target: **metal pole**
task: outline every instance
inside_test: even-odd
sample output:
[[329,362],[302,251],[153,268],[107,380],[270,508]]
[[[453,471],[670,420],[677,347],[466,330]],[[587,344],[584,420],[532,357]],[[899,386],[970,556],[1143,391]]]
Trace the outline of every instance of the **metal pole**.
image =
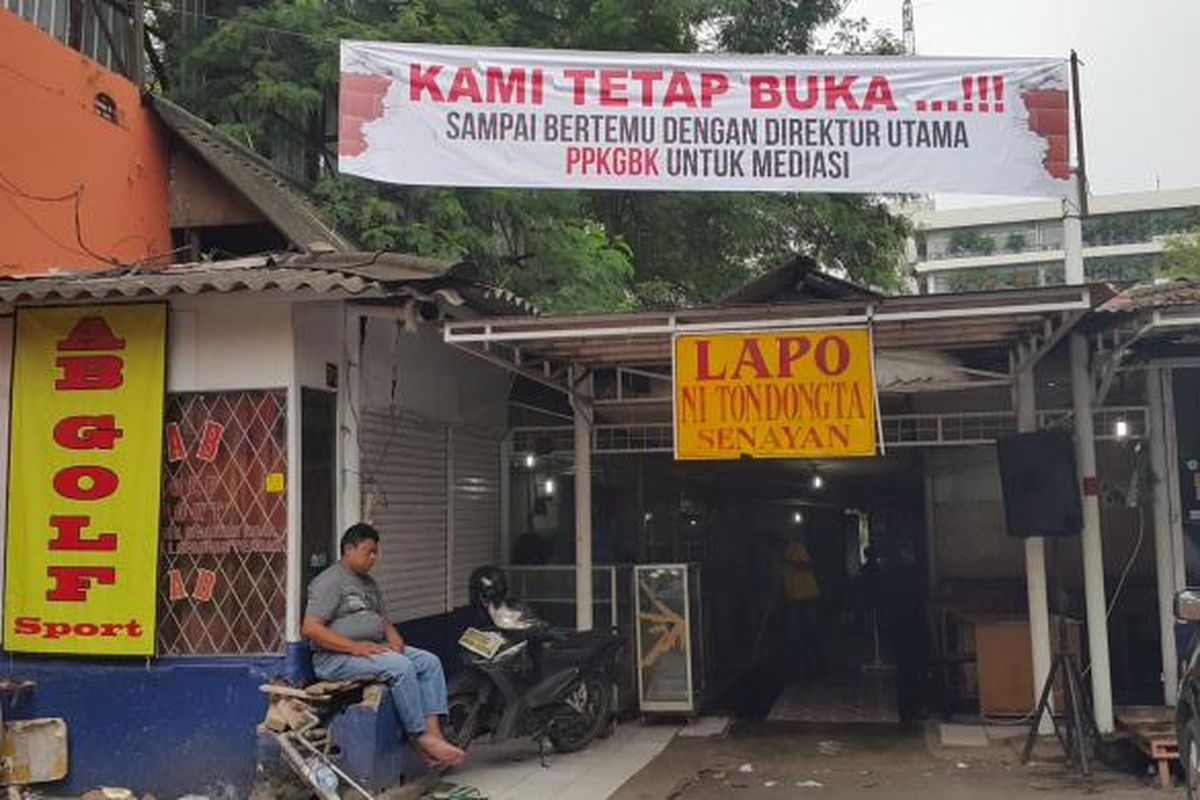
[[591,439],[593,422],[592,375],[579,368],[572,368],[571,374],[574,427],[576,588],[576,626],[578,631],[587,631],[593,629],[592,530],[591,475]]
[[143,0],[132,0],[132,43],[129,62],[131,71],[130,80],[135,83],[140,91],[146,85],[145,76],[145,12]]
[[[1051,672],[1051,641],[1044,537],[1032,537],[1024,539],[1026,581],[1033,677],[1035,695],[1030,702],[1037,702],[1036,694],[1045,686]],[[1014,399],[1018,432],[1034,432],[1037,428],[1036,394],[1033,369],[1024,369],[1015,374]],[[1039,723],[1039,734],[1048,735],[1053,732],[1052,718],[1048,714],[1041,717]]]
[[[360,477],[361,453],[359,444],[358,413],[362,405],[360,396],[361,390],[362,318],[359,314],[346,307],[344,311],[343,352],[338,402],[339,406],[340,492],[339,501],[341,529],[363,520],[363,510]],[[334,531],[335,540],[332,544],[333,552],[337,552],[337,537],[340,532]]]
[[1077,156],[1075,170],[1077,181],[1076,186],[1080,212],[1083,217],[1089,214],[1088,201],[1089,188],[1086,169],[1086,161],[1082,115],[1082,108],[1079,67],[1080,62],[1076,51],[1072,50],[1070,56],[1070,62],[1074,121]]
[[1065,282],[1069,285],[1083,285],[1086,281],[1083,254],[1082,226],[1078,199],[1064,198],[1062,202],[1063,210],[1063,219],[1065,262]]
[[1149,451],[1152,474],[1151,483],[1155,550],[1156,576],[1160,632],[1160,645],[1164,699],[1167,706],[1175,706],[1177,702],[1178,658],[1175,636],[1175,622],[1173,610],[1173,599],[1175,592],[1174,552],[1173,548],[1168,490],[1166,436],[1162,368],[1150,367],[1146,372],[1147,414]]
[[1071,372],[1074,415],[1077,470],[1082,492],[1083,529],[1082,540],[1087,628],[1091,669],[1093,704],[1097,727],[1102,735],[1112,733],[1114,729],[1113,702],[1111,682],[1104,573],[1092,402],[1092,387],[1089,366],[1089,350],[1087,340],[1082,334],[1072,334],[1070,338]]
[[1186,587],[1186,554],[1183,533],[1178,443],[1178,435],[1176,423],[1176,410],[1173,377],[1174,368],[1164,368],[1163,373],[1163,386],[1164,428],[1166,439],[1165,451],[1168,483],[1167,487],[1170,516],[1170,525],[1174,572],[1174,586],[1176,593]]
[[1073,176],[1074,198],[1064,198],[1063,203],[1064,245],[1065,255],[1065,282],[1069,285],[1081,285],[1086,283],[1083,254],[1083,246],[1081,217],[1087,215],[1088,208],[1087,191],[1088,193],[1082,121],[1082,107],[1079,87],[1078,56],[1073,50],[1071,56],[1071,74],[1077,158]]

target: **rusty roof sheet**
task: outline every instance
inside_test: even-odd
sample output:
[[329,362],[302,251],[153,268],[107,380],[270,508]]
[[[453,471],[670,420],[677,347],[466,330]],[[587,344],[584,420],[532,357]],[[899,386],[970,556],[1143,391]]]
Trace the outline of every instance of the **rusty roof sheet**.
[[1200,306],[1200,280],[1185,280],[1153,284],[1143,284],[1131,287],[1117,294],[1096,310],[1101,312],[1134,313],[1143,311],[1192,306]]

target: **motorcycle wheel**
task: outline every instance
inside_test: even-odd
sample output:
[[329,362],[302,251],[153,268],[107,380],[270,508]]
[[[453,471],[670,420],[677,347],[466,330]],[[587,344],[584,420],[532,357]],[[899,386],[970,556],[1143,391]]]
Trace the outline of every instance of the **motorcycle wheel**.
[[612,684],[601,676],[589,676],[574,687],[568,695],[560,710],[555,714],[546,735],[558,753],[571,753],[582,749],[601,734],[609,723],[612,712]]
[[478,694],[474,692],[465,692],[449,696],[448,701],[448,709],[445,721],[442,727],[444,737],[450,744],[465,750],[476,736],[480,711]]

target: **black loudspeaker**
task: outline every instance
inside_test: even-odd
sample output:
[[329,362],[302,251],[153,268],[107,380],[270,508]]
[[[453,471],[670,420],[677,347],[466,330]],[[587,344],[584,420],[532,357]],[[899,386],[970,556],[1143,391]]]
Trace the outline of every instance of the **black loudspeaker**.
[[1072,438],[1066,431],[1048,430],[1008,436],[997,441],[998,456],[1008,533],[1015,537],[1055,537],[1078,535],[1082,529],[1081,499]]

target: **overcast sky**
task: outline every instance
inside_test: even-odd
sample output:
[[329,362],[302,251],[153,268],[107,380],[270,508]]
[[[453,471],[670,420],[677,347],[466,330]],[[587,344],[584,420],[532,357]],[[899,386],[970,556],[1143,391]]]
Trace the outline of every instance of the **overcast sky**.
[[[1066,56],[1074,47],[1083,63],[1081,69],[1084,129],[1088,173],[1093,195],[1154,189],[1200,186],[1200,0],[913,0],[917,55],[976,56]],[[868,18],[874,26],[901,32],[901,0],[849,0],[847,16]],[[938,207],[971,205],[998,199],[938,196]]]

